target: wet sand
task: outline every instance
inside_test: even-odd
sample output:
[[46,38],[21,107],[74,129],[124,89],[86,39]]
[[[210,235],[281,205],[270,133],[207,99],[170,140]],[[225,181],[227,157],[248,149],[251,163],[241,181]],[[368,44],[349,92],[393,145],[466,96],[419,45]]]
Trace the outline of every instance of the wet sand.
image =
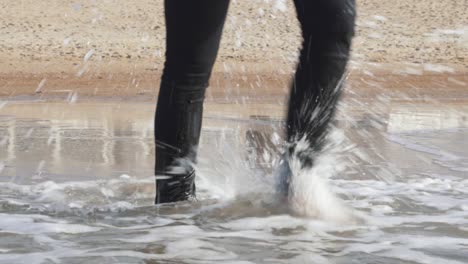
[[[154,107],[152,103],[106,102],[70,103],[64,102],[28,102],[16,101],[2,105],[0,119],[2,132],[0,139],[2,150],[0,156],[3,163],[6,167],[0,175],[9,175],[21,178],[35,175],[38,169],[50,172],[63,180],[70,180],[76,176],[82,177],[109,176],[116,173],[134,173],[136,169],[139,175],[152,175],[152,165],[154,161],[153,124]],[[350,103],[340,106],[337,117],[338,125],[348,133],[352,134],[371,127],[376,127],[380,133],[399,133],[425,131],[433,131],[468,128],[468,107],[466,101],[462,103],[454,103],[402,101],[390,101],[383,104],[379,102],[362,102]],[[216,103],[207,103],[205,112],[202,145],[211,146],[211,137],[222,132],[234,135],[241,135],[237,138],[243,146],[253,134],[249,135],[250,131],[257,130],[262,133],[272,129],[281,137],[283,127],[284,109],[282,105],[272,104],[227,105]],[[257,151],[262,152],[265,146],[263,142]],[[453,144],[464,143],[454,139]]]

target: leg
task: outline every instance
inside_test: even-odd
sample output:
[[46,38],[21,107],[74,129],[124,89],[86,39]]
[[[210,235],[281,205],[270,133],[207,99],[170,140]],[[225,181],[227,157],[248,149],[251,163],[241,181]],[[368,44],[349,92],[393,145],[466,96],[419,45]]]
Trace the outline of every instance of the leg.
[[[329,123],[334,114],[337,102],[340,96],[345,69],[349,56],[352,37],[354,33],[355,7],[355,0],[294,0],[298,18],[302,27],[303,44],[300,54],[300,58],[293,81],[290,95],[287,120],[287,139],[290,144],[289,155],[297,155],[303,167],[311,167],[313,163],[313,154],[321,149],[329,127]],[[296,149],[296,143],[301,140],[306,140],[309,147],[305,149]]]
[[156,203],[172,202],[186,199],[194,192],[194,174],[192,165],[196,160],[197,147],[199,140],[201,128],[204,95],[206,90],[216,56],[229,3],[229,0],[165,0],[166,29],[167,33],[166,48],[166,60],[160,88],[155,118],[155,129],[156,151],[155,173],[157,177],[156,190]]

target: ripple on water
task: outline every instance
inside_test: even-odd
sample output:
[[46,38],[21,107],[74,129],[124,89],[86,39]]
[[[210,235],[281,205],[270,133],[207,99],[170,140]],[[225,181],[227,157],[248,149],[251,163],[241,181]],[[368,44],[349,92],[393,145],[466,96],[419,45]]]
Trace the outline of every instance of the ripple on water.
[[[46,160],[40,167],[43,173],[35,178],[7,178],[15,168],[11,160],[2,161],[2,179],[9,179],[0,182],[0,263],[219,263],[455,263],[466,263],[468,248],[468,180],[465,173],[468,155],[465,141],[452,142],[451,138],[466,138],[467,131],[454,129],[422,132],[383,134],[366,127],[368,133],[352,132],[324,156],[315,171],[305,174],[303,190],[314,192],[314,186],[308,188],[307,174],[325,181],[330,195],[312,196],[316,207],[340,215],[345,208],[364,221],[333,221],[323,215],[314,218],[298,217],[287,205],[272,194],[271,167],[265,166],[277,162],[274,155],[264,155],[265,144],[257,151],[253,146],[249,153],[255,163],[243,158],[244,146],[237,143],[247,134],[258,137],[259,133],[247,133],[234,122],[234,128],[211,133],[202,146],[198,176],[199,199],[193,202],[153,207],[154,188],[152,177],[135,175],[128,171],[120,173],[116,176],[99,178],[92,175],[48,175],[46,169],[50,161]],[[138,164],[140,156],[130,156],[146,148],[146,141],[132,137],[130,130],[119,132],[126,137],[113,146],[135,159],[126,159]],[[48,142],[41,132],[23,129],[21,133]],[[115,165],[108,151],[91,155]],[[77,133],[78,128],[67,127],[74,141],[87,132]],[[107,150],[112,140],[107,134],[99,146]],[[339,207],[329,201],[332,193],[341,198]],[[92,136],[98,138],[105,134],[93,127]],[[275,125],[261,129],[277,131]],[[64,145],[76,150],[78,144]],[[90,164],[88,159],[84,162],[77,165]],[[1,133],[9,129],[0,128]],[[54,148],[55,138],[50,144]],[[21,148],[29,146],[23,142]],[[262,166],[251,166],[262,162]],[[9,145],[9,139],[2,144]]]

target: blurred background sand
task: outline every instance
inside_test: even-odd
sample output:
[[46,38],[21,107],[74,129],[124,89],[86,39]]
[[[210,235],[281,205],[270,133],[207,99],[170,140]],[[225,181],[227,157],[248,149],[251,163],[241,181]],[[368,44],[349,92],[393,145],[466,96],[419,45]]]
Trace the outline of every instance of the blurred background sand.
[[[50,0],[46,1],[18,0],[19,1],[0,1],[0,97],[12,97],[24,95],[45,96],[76,96],[80,98],[101,96],[136,97],[153,100],[157,93],[160,75],[164,60],[165,31],[162,0],[121,1],[117,0]],[[354,40],[352,60],[349,66],[348,94],[367,96],[383,90],[406,90],[411,95],[434,95],[458,97],[468,97],[468,55],[468,3],[464,0],[440,1],[433,0],[415,1],[398,0],[392,1],[358,0],[357,34]],[[253,101],[260,94],[269,97],[283,96],[287,93],[291,74],[295,64],[300,43],[300,34],[292,1],[260,0],[232,1],[224,32],[221,48],[207,99],[248,98]]]

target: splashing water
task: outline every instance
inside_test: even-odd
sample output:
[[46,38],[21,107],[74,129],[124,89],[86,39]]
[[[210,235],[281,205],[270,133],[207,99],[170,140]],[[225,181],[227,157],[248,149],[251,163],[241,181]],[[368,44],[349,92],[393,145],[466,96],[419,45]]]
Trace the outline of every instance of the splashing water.
[[[304,168],[297,154],[308,149],[310,145],[305,139],[298,141],[294,152],[289,160],[289,164],[291,171],[288,201],[292,211],[296,214],[303,216],[344,224],[351,224],[356,221],[350,208],[344,204],[342,200],[336,196],[329,186],[329,178],[343,171],[345,167],[343,162],[337,156],[332,149],[328,149],[328,153],[322,153],[317,155],[315,163],[312,168]],[[331,136],[336,149],[339,145],[339,134],[336,130]]]

